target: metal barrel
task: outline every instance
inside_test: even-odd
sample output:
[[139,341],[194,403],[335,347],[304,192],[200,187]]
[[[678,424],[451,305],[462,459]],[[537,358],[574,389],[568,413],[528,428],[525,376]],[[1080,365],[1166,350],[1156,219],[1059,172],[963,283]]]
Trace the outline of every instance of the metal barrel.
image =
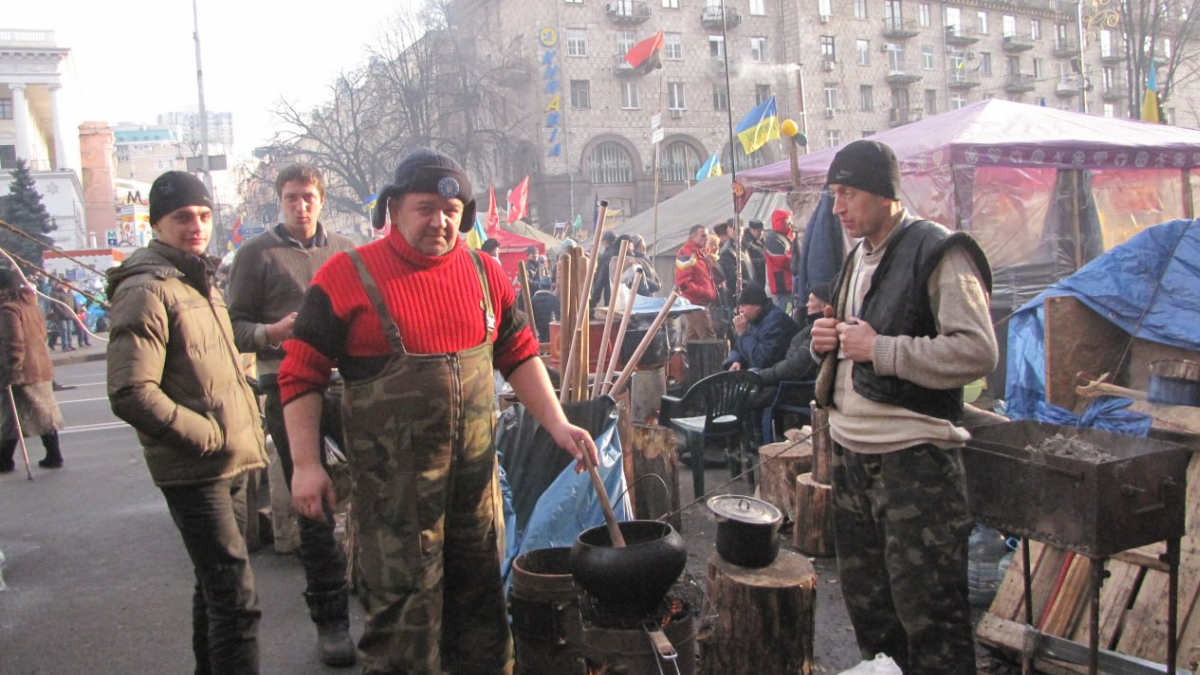
[[581,675],[587,672],[583,656],[582,622],[577,591],[570,569],[570,547],[554,547],[531,551],[520,555],[513,562],[511,591],[509,599],[516,656],[516,675]]

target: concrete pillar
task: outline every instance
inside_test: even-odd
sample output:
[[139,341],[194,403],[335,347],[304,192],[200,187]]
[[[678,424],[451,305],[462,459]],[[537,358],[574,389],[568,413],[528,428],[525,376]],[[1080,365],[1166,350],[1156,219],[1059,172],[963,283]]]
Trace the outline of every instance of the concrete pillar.
[[53,168],[57,170],[74,168],[74,163],[68,158],[65,143],[66,139],[60,105],[60,95],[61,85],[52,84],[47,86],[50,93],[52,124],[52,131],[54,135],[54,157]]
[[23,159],[27,161],[30,159],[30,125],[28,104],[25,94],[26,84],[11,84],[10,88],[13,96],[13,115],[16,138],[15,156],[19,159]]

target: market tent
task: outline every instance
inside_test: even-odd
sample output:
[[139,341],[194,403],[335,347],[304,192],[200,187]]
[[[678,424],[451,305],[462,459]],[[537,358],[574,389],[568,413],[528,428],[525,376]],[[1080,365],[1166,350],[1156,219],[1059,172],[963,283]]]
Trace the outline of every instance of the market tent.
[[531,246],[537,249],[539,253],[545,253],[546,245],[542,242],[502,228],[491,235],[501,243],[498,252],[502,268],[510,279],[516,279],[519,271],[519,263],[527,258],[527,249]]

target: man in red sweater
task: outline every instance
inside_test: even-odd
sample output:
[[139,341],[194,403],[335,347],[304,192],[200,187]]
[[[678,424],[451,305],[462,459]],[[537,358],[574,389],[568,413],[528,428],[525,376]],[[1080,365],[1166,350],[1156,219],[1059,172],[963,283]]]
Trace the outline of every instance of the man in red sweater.
[[381,190],[373,217],[375,227],[392,226],[384,238],[334,257],[318,271],[301,307],[278,377],[294,462],[293,497],[298,512],[309,518],[325,519],[336,495],[317,457],[321,395],[336,365],[345,379],[343,415],[351,474],[357,581],[366,620],[359,648],[363,674],[509,673],[512,667],[512,648],[502,584],[496,518],[500,510],[493,431],[493,368],[497,368],[556,443],[579,460],[596,447],[586,431],[567,422],[538,354],[538,341],[514,305],[514,294],[497,261],[468,250],[459,234],[473,227],[476,206],[467,176],[455,160],[435,150],[419,149],[402,160],[390,185]]
[[685,327],[684,343],[699,339],[715,339],[715,331],[708,307],[717,301],[717,288],[714,279],[710,259],[707,253],[708,237],[707,228],[701,223],[690,228],[688,238],[678,252],[675,263],[675,284],[682,296],[690,302],[705,309],[685,314]]

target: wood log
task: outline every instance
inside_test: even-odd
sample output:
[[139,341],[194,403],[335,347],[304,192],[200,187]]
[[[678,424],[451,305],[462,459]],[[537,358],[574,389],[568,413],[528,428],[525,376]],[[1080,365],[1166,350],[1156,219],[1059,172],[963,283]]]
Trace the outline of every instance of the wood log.
[[780,509],[786,518],[790,520],[795,516],[795,496],[796,482],[799,475],[812,471],[812,443],[808,439],[798,442],[787,441],[760,446],[758,452],[760,475],[759,497]]
[[831,482],[832,439],[829,431],[828,414],[825,410],[813,406],[811,419],[813,432],[812,438],[813,456],[813,481],[828,486]]
[[832,496],[832,486],[817,483],[811,473],[803,473],[796,480],[796,505],[793,529],[793,547],[804,554],[817,557],[830,557],[834,555],[834,542]]
[[672,514],[666,521],[679,532],[683,533],[682,518],[680,511],[679,462],[676,437],[673,430],[667,427],[636,422],[632,426],[632,438],[629,454],[632,458],[632,476],[630,491],[636,519],[657,519],[668,513]]
[[746,568],[728,563],[715,554],[709,557],[706,580],[708,597],[716,616],[710,632],[700,637],[702,655],[700,672],[704,675],[812,675],[814,655],[814,625],[816,594],[816,574],[810,562],[802,555],[784,550],[771,565],[761,568]]
[[727,340],[721,339],[713,339],[711,340],[694,340],[686,344],[687,356],[687,386],[690,387],[703,378],[724,370],[724,363],[729,353],[729,345]]

